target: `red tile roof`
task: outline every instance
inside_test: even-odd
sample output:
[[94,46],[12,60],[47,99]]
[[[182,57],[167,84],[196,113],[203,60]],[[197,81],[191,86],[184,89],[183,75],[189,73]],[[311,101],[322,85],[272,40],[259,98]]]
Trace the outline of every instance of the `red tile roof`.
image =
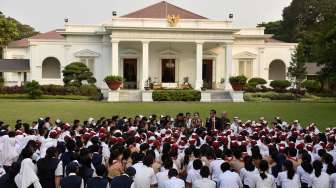
[[10,42],[7,46],[9,48],[21,48],[28,47],[29,43],[28,39],[48,39],[57,40],[64,39],[64,37],[58,32],[64,31],[64,29],[56,29],[45,33],[41,33],[31,37],[22,39],[20,40]]
[[155,4],[139,10],[128,14],[121,17],[128,18],[165,18],[169,15],[179,15],[181,19],[207,19],[207,18],[176,6],[164,1]]

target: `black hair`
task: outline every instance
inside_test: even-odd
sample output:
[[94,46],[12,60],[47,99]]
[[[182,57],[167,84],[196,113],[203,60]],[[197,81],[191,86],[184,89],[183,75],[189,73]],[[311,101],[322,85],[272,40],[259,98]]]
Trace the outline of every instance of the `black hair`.
[[318,160],[315,160],[313,163],[314,173],[316,177],[319,177],[321,175],[323,166],[322,162]]
[[269,168],[268,162],[265,160],[261,160],[259,164],[260,176],[262,179],[266,179],[267,177],[266,172]]
[[328,153],[324,153],[326,154],[323,154],[322,158],[325,164],[326,162],[327,166],[326,173],[330,175],[336,172],[336,169],[334,165],[333,164],[333,156]]
[[104,176],[102,177],[106,176],[107,172],[107,171],[106,167],[102,164],[100,164],[95,167],[96,173],[98,176]]
[[25,147],[21,152],[21,156],[22,160],[27,158],[31,158],[33,154],[34,153],[30,147]]
[[289,160],[287,160],[284,162],[284,166],[287,171],[287,175],[288,179],[291,179],[292,180],[295,174],[295,171],[293,167],[293,163]]
[[148,155],[144,158],[143,163],[143,164],[147,166],[147,167],[151,167],[152,163],[153,165],[154,159],[153,155]]
[[253,163],[253,158],[250,156],[246,156],[244,159],[244,167],[247,171],[251,171],[250,172],[255,170],[255,165]]
[[169,178],[176,177],[178,174],[177,170],[173,168],[169,170],[168,175]]
[[209,167],[205,166],[203,166],[200,171],[200,175],[204,178],[208,178],[210,174],[210,172]]
[[302,157],[302,161],[301,166],[305,172],[308,172],[306,173],[311,174],[313,171],[313,167],[311,163],[311,157],[309,153],[305,152],[306,153],[303,153]]
[[67,165],[66,170],[66,174],[69,176],[70,173],[76,173],[77,174],[79,170],[79,166],[78,163],[74,162],[71,162]]
[[56,157],[57,153],[57,148],[55,147],[49,147],[46,151],[46,158],[51,158]]
[[225,163],[222,163],[220,167],[223,172],[225,172],[229,170],[231,169],[229,168],[231,168],[229,163],[227,162],[223,162]]
[[216,158],[222,158],[223,157],[223,153],[222,150],[218,149],[216,151],[215,149],[215,154]]
[[295,157],[297,154],[297,150],[294,148],[289,148],[288,153],[290,157]]
[[193,162],[193,168],[196,170],[200,170],[201,169],[203,165],[201,160],[199,159],[195,159]]
[[165,169],[169,169],[173,168],[173,163],[172,159],[168,158],[167,159],[163,161],[163,165]]

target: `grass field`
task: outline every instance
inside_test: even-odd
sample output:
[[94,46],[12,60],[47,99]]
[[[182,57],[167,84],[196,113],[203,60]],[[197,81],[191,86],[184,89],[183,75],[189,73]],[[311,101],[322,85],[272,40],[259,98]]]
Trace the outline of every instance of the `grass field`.
[[287,121],[291,121],[298,118],[304,125],[311,122],[317,123],[321,128],[332,127],[336,127],[336,103],[308,103],[286,102],[269,102],[259,103],[255,102],[237,103],[187,103],[183,102],[145,103],[114,103],[87,101],[83,100],[78,101],[64,100],[39,100],[35,101],[29,100],[22,100],[0,99],[0,120],[13,125],[17,118],[29,123],[41,117],[49,116],[54,120],[59,117],[64,121],[72,122],[76,118],[81,120],[85,120],[89,117],[99,118],[102,117],[110,117],[117,114],[121,116],[133,116],[138,114],[149,115],[154,113],[158,115],[164,114],[168,114],[174,117],[179,112],[199,112],[203,118],[206,118],[210,109],[215,109],[219,113],[223,111],[227,111],[230,117],[237,116],[243,120],[256,119],[263,115],[267,120],[272,120],[275,116],[279,116]]

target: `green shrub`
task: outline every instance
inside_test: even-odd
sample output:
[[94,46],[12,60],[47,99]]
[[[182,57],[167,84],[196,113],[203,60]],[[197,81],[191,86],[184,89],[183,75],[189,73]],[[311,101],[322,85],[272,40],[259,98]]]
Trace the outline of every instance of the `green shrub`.
[[291,84],[288,80],[273,80],[272,82],[271,80],[270,86],[276,90],[278,91],[282,91],[287,89]]
[[33,80],[32,82],[28,82],[25,86],[25,92],[28,94],[29,98],[34,99],[36,99],[41,98],[42,94],[42,92],[41,87],[37,81]]
[[313,80],[305,80],[302,84],[303,87],[309,92],[316,92],[320,91],[321,87],[321,83],[319,81]]
[[251,84],[249,83],[253,83],[257,85],[263,85],[267,83],[267,81],[265,79],[257,77],[249,79],[248,83]]
[[247,80],[247,77],[246,77],[242,75],[238,76],[233,76],[229,78],[229,82],[232,84],[238,84],[245,85]]
[[247,101],[259,101],[276,100],[296,100],[296,98],[295,94],[291,93],[283,93],[271,92],[267,92],[261,93],[263,92],[259,92],[255,93],[245,93],[244,95],[244,99]]
[[5,82],[3,77],[1,75],[0,78],[0,88],[4,86],[4,82]]
[[109,75],[111,76],[106,76],[104,79],[105,82],[117,81],[121,81],[124,79],[120,76],[114,75]]
[[90,84],[92,84],[96,83],[96,79],[93,76],[93,74],[88,67],[84,64],[80,62],[74,62],[64,67],[64,70],[62,71],[63,75],[63,81],[65,85],[70,86],[70,85],[79,87],[80,86],[82,85],[84,81],[85,81]]
[[200,91],[192,90],[156,90],[154,91],[153,92],[153,100],[156,101],[200,101],[201,97],[201,93]]

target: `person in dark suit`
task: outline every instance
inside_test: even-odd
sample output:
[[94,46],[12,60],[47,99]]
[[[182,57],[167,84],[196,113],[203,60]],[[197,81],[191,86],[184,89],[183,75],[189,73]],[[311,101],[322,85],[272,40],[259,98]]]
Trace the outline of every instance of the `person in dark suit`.
[[206,125],[205,125],[208,131],[211,131],[215,129],[220,130],[222,130],[222,126],[220,118],[216,117],[216,110],[212,109],[210,112],[210,116],[206,121]]
[[101,164],[100,164],[95,167],[97,176],[95,177],[90,178],[87,182],[86,188],[104,188],[108,187],[108,179],[106,178],[107,172],[107,170],[105,166]]
[[125,172],[125,173],[112,179],[110,182],[110,188],[116,188],[114,187],[123,188],[130,188],[133,182],[133,177],[135,176],[136,172],[135,168],[131,167],[128,167]]

